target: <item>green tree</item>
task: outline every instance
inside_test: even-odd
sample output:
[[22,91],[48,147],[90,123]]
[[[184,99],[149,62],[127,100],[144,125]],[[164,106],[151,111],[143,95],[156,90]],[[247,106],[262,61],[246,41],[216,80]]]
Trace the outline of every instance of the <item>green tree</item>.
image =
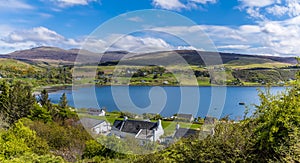
[[52,106],[52,105],[49,98],[48,92],[45,88],[44,90],[42,90],[40,95],[39,96],[39,100],[38,100],[41,105],[49,110],[51,110]]
[[0,92],[1,90],[0,97],[0,113],[2,116],[1,115],[2,121],[7,121],[9,106],[9,96],[10,88],[9,84],[5,81],[3,81],[0,86]]
[[0,103],[1,115],[5,117],[5,121],[9,123],[9,124],[13,124],[13,123],[21,118],[26,117],[30,114],[31,110],[34,108],[34,104],[36,103],[35,97],[32,95],[32,91],[31,87],[23,83],[19,82],[14,82],[13,84],[9,86],[5,83],[1,86],[3,92],[0,96]]
[[65,93],[64,92],[60,98],[59,104],[60,108],[65,109],[69,108],[68,107],[68,103],[67,98]]
[[74,111],[70,110],[70,106],[69,108],[67,98],[65,93],[64,92],[60,98],[59,104],[54,106],[56,112],[54,116],[57,121],[62,121],[63,125],[65,121],[65,120],[75,118],[73,119],[77,119],[76,114]]
[[45,123],[50,122],[52,121],[52,117],[49,111],[43,107],[37,104],[35,104],[34,107],[34,109],[32,109],[30,115],[28,117],[32,120],[37,120],[45,122]]

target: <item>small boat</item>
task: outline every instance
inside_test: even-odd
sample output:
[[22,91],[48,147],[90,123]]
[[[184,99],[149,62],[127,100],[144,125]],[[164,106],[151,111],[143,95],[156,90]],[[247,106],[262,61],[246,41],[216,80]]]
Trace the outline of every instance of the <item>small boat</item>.
[[245,105],[245,103],[243,102],[239,102],[239,105]]

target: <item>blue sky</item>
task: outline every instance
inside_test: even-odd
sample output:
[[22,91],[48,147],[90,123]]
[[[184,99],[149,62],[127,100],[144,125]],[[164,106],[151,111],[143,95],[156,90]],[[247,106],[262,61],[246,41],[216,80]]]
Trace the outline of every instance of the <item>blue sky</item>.
[[[180,23],[180,27],[168,22],[164,26],[153,23],[153,28],[168,29],[166,32],[173,30],[174,34],[185,32],[186,34],[192,31],[193,27],[200,28],[210,39],[218,51],[252,54],[288,56],[299,56],[300,52],[300,9],[300,0],[186,0],[75,0],[3,0],[0,5],[0,53],[4,54],[17,50],[26,49],[39,46],[57,46],[65,49],[82,47],[85,39],[99,26],[104,23],[121,14],[144,9],[162,9],[167,11],[171,11],[186,17],[196,23],[194,24],[185,26]],[[158,37],[162,34],[149,33],[131,34],[119,40],[120,43],[129,45],[125,46],[118,45],[118,48],[126,50],[136,49],[138,47],[143,47],[147,44],[164,47],[171,49],[204,49],[185,44],[181,44],[172,37]],[[111,35],[106,38],[97,38],[97,44],[107,44],[109,38],[119,34],[111,30],[106,34]],[[126,18],[133,22],[143,23],[142,14]],[[111,27],[114,28],[124,28],[122,27]],[[154,22],[158,19],[153,19]]]

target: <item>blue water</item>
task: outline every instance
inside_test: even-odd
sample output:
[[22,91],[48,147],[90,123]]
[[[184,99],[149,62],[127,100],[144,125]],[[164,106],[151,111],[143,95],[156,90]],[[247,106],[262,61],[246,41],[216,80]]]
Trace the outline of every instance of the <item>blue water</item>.
[[[252,114],[255,109],[254,104],[260,104],[257,87],[170,87],[134,86],[116,86],[112,87],[108,86],[96,87],[89,86],[76,89],[77,90],[60,90],[49,94],[50,100],[54,103],[58,103],[59,100],[62,93],[66,93],[70,105],[77,108],[100,108],[105,107],[109,111],[113,111],[117,110],[122,111],[127,111],[141,114],[144,113],[158,113],[164,116],[171,116],[176,113],[190,113],[197,117],[203,117],[207,116],[222,117],[229,115],[231,119],[242,119],[246,106],[250,109],[248,116]],[[270,91],[275,94],[285,90],[285,87],[273,87]],[[260,87],[261,91],[266,88]],[[244,105],[240,105],[241,102],[246,104]]]

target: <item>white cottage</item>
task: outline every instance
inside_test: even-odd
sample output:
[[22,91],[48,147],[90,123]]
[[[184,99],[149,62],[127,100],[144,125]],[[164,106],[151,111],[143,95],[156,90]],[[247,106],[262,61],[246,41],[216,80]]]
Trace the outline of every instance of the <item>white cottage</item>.
[[91,133],[96,134],[102,134],[106,135],[106,134],[110,133],[111,129],[110,123],[107,122],[103,120],[99,120],[90,118],[81,118],[80,120],[83,126],[88,130],[90,130]]
[[105,110],[103,109],[88,109],[88,114],[95,116],[105,116],[106,114]]
[[178,115],[177,113],[176,121],[179,121],[190,122],[194,121],[194,118],[192,114],[187,114],[179,113]]

